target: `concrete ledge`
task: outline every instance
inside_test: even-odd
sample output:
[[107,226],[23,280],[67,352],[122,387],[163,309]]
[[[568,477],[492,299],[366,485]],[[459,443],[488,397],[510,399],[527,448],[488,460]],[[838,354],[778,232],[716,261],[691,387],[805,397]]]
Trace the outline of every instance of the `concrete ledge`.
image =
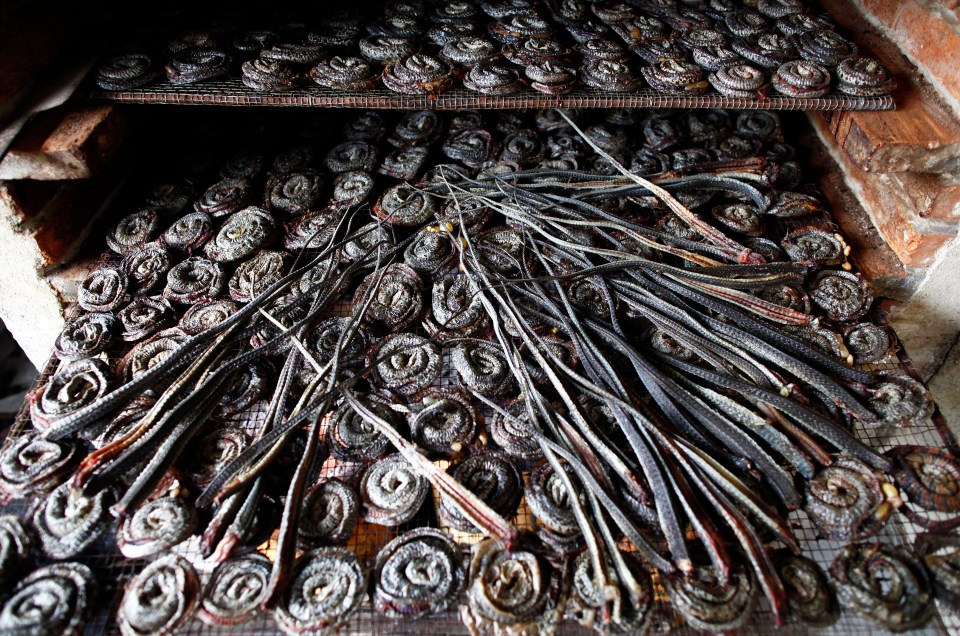
[[4,298],[0,306],[0,318],[36,368],[42,368],[64,323],[61,299],[59,295],[40,272],[43,259],[32,237],[19,231],[9,223],[10,217],[5,213],[0,202],[0,244],[4,245],[0,253],[0,297]]
[[941,365],[960,332],[960,295],[956,291],[957,282],[960,278],[960,241],[955,240],[939,252],[936,262],[926,272],[915,294],[906,302],[891,310],[891,322],[922,377],[927,381]]

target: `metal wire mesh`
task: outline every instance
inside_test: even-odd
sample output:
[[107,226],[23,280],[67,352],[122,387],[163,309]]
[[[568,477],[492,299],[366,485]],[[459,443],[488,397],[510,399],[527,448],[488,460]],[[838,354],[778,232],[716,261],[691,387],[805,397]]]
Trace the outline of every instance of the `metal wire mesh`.
[[[118,634],[115,617],[123,591],[123,583],[142,568],[143,562],[122,557],[116,545],[116,527],[111,527],[97,543],[78,559],[92,568],[103,587],[95,615],[88,624],[85,634]],[[367,599],[360,610],[341,631],[346,634],[457,634],[467,633],[455,611],[417,621],[400,621],[382,616]],[[398,534],[415,527],[438,526],[438,495],[434,494],[413,520],[393,529],[360,521],[346,545],[367,565],[371,565],[379,548]],[[873,428],[859,424],[854,432],[861,439],[880,451],[902,443],[939,447],[946,443],[944,432],[934,419],[910,428]],[[803,512],[793,512],[788,519],[805,553],[826,568],[843,546],[840,542],[818,539],[816,529]],[[279,631],[268,614],[258,614],[250,622],[230,627],[213,627],[194,618],[182,631],[186,634],[269,634]],[[681,622],[666,600],[665,590],[658,585],[653,633],[693,634],[697,631]],[[923,530],[897,512],[878,538],[889,543],[911,545]],[[863,635],[881,632],[876,625],[845,611],[836,625],[819,631],[825,634]],[[798,221],[782,221],[768,227],[768,234],[781,237],[795,227],[814,225],[834,232],[836,228],[827,212],[815,218],[807,217]],[[197,536],[173,549],[193,563],[206,583],[215,564],[202,558]],[[917,634],[957,633],[960,629],[960,617],[941,606],[935,620]],[[265,414],[265,404],[261,401],[243,412],[227,417],[223,421],[249,430],[257,426]],[[773,629],[773,620],[770,608],[763,605],[755,613],[745,632],[765,633]],[[873,370],[910,367],[909,359],[902,353],[892,354],[868,369]],[[327,461],[320,472],[325,476],[342,475],[358,469],[357,465]],[[441,386],[456,386],[457,380],[446,350],[443,372],[435,384]],[[28,409],[24,408],[8,436],[8,443],[31,426]],[[523,502],[513,522],[520,528],[530,528],[530,512]],[[481,535],[453,531],[454,538],[465,547],[476,542]],[[31,502],[15,501],[2,510],[22,515],[27,512]],[[56,359],[52,358],[38,380],[37,386],[43,386],[57,367]],[[560,634],[593,633],[574,623],[563,623]],[[784,634],[807,633],[808,627],[791,623],[777,632]],[[258,546],[258,550],[269,557],[276,549],[275,536]],[[349,303],[340,303],[331,312],[335,315],[347,315]],[[490,411],[480,413],[489,418]]]
[[[96,544],[77,559],[91,567],[103,587],[96,612],[84,634],[120,634],[114,619],[122,596],[122,583],[142,569],[143,561],[127,559],[120,554],[116,544],[116,529],[113,525]],[[425,630],[432,634],[467,634],[455,611],[415,621],[397,621],[376,612],[368,599],[358,612],[340,632],[344,634],[422,634]],[[434,509],[439,505],[439,496],[435,493],[412,521],[392,528],[370,524],[360,519],[346,546],[370,566],[380,547],[406,530],[426,526],[439,527]],[[945,438],[933,420],[908,428],[875,428],[859,424],[855,429],[856,436],[881,451],[897,445],[908,444],[942,447]],[[826,569],[846,543],[820,539],[814,526],[802,511],[790,513],[788,520],[805,554]],[[180,633],[195,635],[229,634],[239,636],[279,633],[270,616],[262,613],[245,623],[231,627],[207,625],[196,618]],[[666,591],[657,585],[657,602],[651,633],[696,634],[700,632],[682,623],[666,601]],[[895,514],[877,538],[882,542],[911,546],[923,530],[901,514]],[[876,625],[845,611],[836,624],[817,633],[840,636],[866,636],[883,632]],[[925,628],[911,633],[927,635],[957,633],[960,628],[960,616],[939,604],[935,619]],[[193,563],[205,584],[215,564],[202,558],[199,548],[199,537],[195,537],[172,549]],[[223,420],[246,429],[255,427],[265,413],[262,401],[245,411]],[[744,629],[751,633],[766,633],[774,628],[772,613],[765,604],[755,610],[751,623]],[[357,469],[358,465],[328,460],[320,471],[323,476],[343,475]],[[8,442],[30,427],[29,412],[24,408],[8,435]],[[892,369],[910,361],[901,354],[902,361],[891,355],[879,363],[863,367],[868,370]],[[457,381],[449,360],[445,360],[444,371],[435,383],[439,386],[455,386]],[[465,548],[481,539],[481,535],[446,529]],[[519,528],[531,528],[530,513],[524,501],[513,521]],[[22,515],[28,511],[30,503],[20,500],[3,507],[1,511]],[[567,622],[557,632],[561,634],[586,634],[594,632],[574,623]],[[808,633],[809,627],[789,623],[776,632],[789,635]],[[275,536],[258,546],[258,550],[270,558],[276,549]],[[52,358],[38,380],[38,387],[45,383],[57,366]],[[348,305],[339,305],[333,313],[342,315],[348,312]]]
[[819,111],[848,110],[893,110],[896,104],[891,96],[859,97],[836,94],[818,98],[797,98],[773,95],[762,98],[729,97],[715,92],[702,95],[669,95],[646,88],[631,92],[616,92],[582,88],[564,95],[550,95],[527,89],[511,95],[486,95],[460,88],[450,90],[438,95],[403,95],[385,89],[356,92],[339,91],[317,86],[282,92],[259,92],[246,86],[238,79],[228,79],[183,86],[160,84],[124,91],[91,91],[92,99],[123,103],[147,104],[246,106],[331,107],[349,108],[462,110],[467,109],[586,108],[717,108]]

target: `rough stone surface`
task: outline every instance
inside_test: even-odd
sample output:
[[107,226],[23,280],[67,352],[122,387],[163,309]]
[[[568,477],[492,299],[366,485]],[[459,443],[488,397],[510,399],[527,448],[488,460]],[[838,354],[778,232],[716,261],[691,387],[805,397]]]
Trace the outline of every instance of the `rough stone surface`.
[[942,414],[954,435],[960,435],[960,393],[957,389],[960,385],[960,338],[953,343],[942,364],[938,367],[929,381],[929,387],[933,396],[940,408]]
[[43,257],[36,243],[30,234],[21,232],[14,214],[5,200],[0,200],[0,254],[0,297],[3,301],[0,305],[0,317],[32,363],[39,368],[43,366],[64,323],[61,300],[59,295],[41,273]]

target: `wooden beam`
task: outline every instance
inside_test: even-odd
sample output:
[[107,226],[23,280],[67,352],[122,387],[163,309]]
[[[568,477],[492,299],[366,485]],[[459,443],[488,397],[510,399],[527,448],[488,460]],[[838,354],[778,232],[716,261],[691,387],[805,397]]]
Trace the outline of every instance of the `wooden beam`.
[[22,131],[0,164],[0,180],[64,180],[85,179],[96,175],[119,151],[128,131],[125,118],[119,109],[111,104],[78,108],[59,108],[41,113]]
[[[877,173],[902,172],[960,173],[960,120],[932,85],[926,81],[913,63],[888,39],[866,24],[862,3],[845,0],[820,0],[821,4],[847,35],[883,62],[895,76],[899,88],[893,93],[898,109],[881,113],[845,111],[832,113],[814,113],[810,117],[823,123],[854,164],[864,171]],[[895,7],[900,3],[890,0],[878,3],[884,7]],[[953,57],[957,51],[947,46],[945,50]]]

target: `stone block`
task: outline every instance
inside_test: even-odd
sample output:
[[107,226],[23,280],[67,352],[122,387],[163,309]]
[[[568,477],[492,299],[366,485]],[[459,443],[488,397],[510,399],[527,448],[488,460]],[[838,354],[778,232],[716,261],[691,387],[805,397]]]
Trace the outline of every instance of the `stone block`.
[[949,350],[944,354],[942,363],[938,364],[934,361],[935,369],[929,380],[929,387],[947,423],[955,437],[960,435],[960,391],[955,390],[960,384],[960,340],[955,340]]
[[67,264],[84,244],[86,237],[111,199],[120,181],[114,170],[94,179],[65,182],[22,181],[0,183],[0,299],[0,317],[35,366],[42,368],[63,325],[63,304],[75,301],[77,285],[89,272],[92,265],[90,259]]
[[910,267],[927,267],[933,264],[940,250],[957,237],[957,226],[926,225],[913,214],[904,210],[882,205],[874,209],[873,217],[878,226],[878,230],[904,264]]
[[127,126],[121,110],[112,104],[80,108],[66,107],[51,110],[38,115],[17,138],[0,164],[0,179],[12,180],[21,179],[44,180],[86,179],[95,175],[118,153],[127,134]]

